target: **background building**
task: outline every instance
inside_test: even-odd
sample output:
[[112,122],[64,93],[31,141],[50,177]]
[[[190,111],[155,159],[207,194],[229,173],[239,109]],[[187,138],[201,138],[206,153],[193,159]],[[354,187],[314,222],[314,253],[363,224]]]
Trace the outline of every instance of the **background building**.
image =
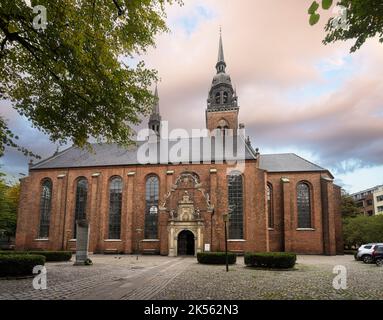
[[375,187],[358,192],[351,195],[351,196],[355,201],[357,205],[360,209],[361,214],[367,216],[371,216],[381,214],[383,214],[383,184]]

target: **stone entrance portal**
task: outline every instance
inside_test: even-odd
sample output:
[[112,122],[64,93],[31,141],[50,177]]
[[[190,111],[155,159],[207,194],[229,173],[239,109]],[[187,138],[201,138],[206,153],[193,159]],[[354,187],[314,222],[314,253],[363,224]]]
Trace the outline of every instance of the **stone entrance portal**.
[[182,199],[178,203],[177,212],[172,212],[169,221],[169,256],[186,255],[196,255],[197,253],[202,251],[203,241],[203,228],[204,224],[199,212],[194,207],[194,202],[189,198],[189,194],[186,190]]
[[191,231],[187,230],[183,230],[185,231],[180,232],[178,236],[178,248],[177,255],[180,256],[190,255],[194,256],[195,254],[195,239],[194,235]]
[[159,207],[160,213],[168,215],[168,224],[167,228],[168,234],[168,252],[169,256],[186,255],[196,255],[200,252],[203,252],[204,240],[205,219],[210,219],[214,211],[214,208],[211,203],[209,194],[205,190],[202,185],[199,178],[195,173],[189,172],[183,172],[176,180],[166,195],[162,203]]

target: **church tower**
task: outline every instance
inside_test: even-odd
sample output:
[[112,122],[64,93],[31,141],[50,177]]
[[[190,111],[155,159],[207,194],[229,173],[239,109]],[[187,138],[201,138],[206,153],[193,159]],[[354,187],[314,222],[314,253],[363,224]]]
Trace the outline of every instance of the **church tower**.
[[206,119],[207,129],[214,135],[217,129],[221,132],[225,132],[228,129],[232,129],[235,135],[238,129],[238,115],[239,111],[238,100],[235,90],[233,88],[230,76],[226,72],[226,66],[223,47],[222,34],[220,34],[219,44],[218,61],[216,65],[216,70],[217,72],[213,79],[212,85],[209,92],[209,96],[207,102]]
[[155,132],[155,133],[158,137],[160,136],[161,124],[161,120],[162,120],[159,109],[159,98],[157,85],[156,84],[155,93],[156,100],[153,106],[152,114],[150,115],[149,124],[148,122],[149,129]]

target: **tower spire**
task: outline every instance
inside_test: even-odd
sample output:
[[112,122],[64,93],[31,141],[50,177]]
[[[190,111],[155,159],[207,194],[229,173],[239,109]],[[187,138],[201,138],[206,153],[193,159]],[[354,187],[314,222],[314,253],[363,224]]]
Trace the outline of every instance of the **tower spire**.
[[222,30],[220,27],[219,49],[218,56],[218,61],[216,65],[217,73],[225,73],[226,63],[225,64],[223,45],[222,34]]

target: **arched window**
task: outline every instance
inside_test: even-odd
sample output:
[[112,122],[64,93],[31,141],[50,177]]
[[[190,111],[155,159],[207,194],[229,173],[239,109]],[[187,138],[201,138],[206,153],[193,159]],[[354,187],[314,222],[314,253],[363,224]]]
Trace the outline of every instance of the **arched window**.
[[74,218],[74,238],[76,238],[76,234],[77,230],[76,223],[77,220],[85,219],[86,217],[87,196],[88,190],[88,183],[86,178],[81,178],[77,180],[76,191],[75,213]]
[[220,92],[217,92],[215,95],[215,102],[216,104],[220,104],[221,102],[221,96]]
[[157,176],[149,176],[146,181],[146,200],[145,223],[145,239],[158,239],[158,213],[159,191],[159,180]]
[[311,205],[310,188],[308,184],[303,182],[302,182],[298,184],[297,189],[297,199],[298,221],[298,228],[310,228],[312,227],[311,220]]
[[267,200],[268,218],[268,224],[269,228],[274,228],[274,217],[273,198],[273,189],[271,184],[267,184]]
[[40,207],[40,217],[39,234],[39,238],[45,239],[44,238],[49,238],[49,231],[51,211],[52,193],[52,183],[50,179],[44,179],[41,186]]
[[223,102],[224,104],[228,103],[228,99],[229,95],[228,92],[225,91],[223,95]]
[[229,239],[243,239],[243,178],[241,174],[233,173],[228,176],[228,185],[229,209],[230,213],[229,218]]
[[123,185],[121,177],[114,177],[110,180],[109,189],[109,230],[108,239],[120,239],[121,235],[121,220],[122,198],[122,185]]

